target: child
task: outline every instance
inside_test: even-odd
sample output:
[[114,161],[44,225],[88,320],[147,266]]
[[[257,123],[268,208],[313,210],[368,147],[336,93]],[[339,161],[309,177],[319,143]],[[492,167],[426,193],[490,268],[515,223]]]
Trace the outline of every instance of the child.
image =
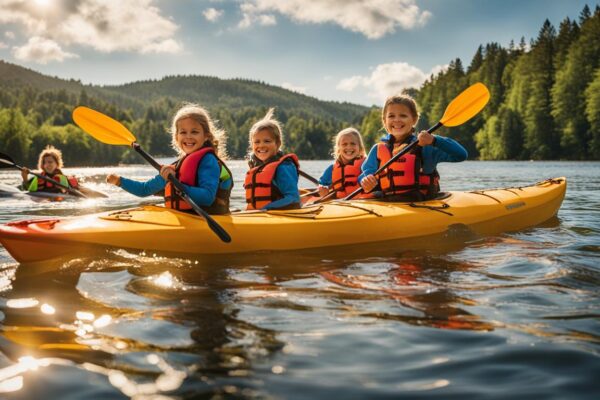
[[337,198],[342,198],[348,195],[358,188],[358,177],[361,172],[361,166],[365,158],[365,150],[362,138],[358,130],[351,127],[342,130],[337,134],[334,140],[334,148],[333,155],[335,162],[326,169],[320,178],[318,190],[321,197],[325,196],[330,193],[330,190],[334,190]]
[[79,184],[76,178],[72,176],[65,176],[61,170],[63,163],[62,152],[49,144],[39,155],[38,164],[38,168],[43,176],[48,176],[48,180],[41,179],[35,176],[28,180],[28,176],[30,171],[28,168],[23,168],[21,173],[23,182],[22,188],[30,192],[36,192],[65,193],[65,189],[59,186],[52,184],[52,180],[75,189],[79,189]]
[[291,209],[300,208],[300,199],[298,187],[298,173],[299,163],[296,154],[285,154],[281,151],[282,143],[282,131],[281,124],[272,117],[275,109],[271,108],[264,117],[252,126],[249,133],[249,143],[250,147],[249,162],[250,169],[246,175],[244,186],[246,193],[247,210]]
[[183,183],[191,199],[199,206],[210,214],[229,214],[229,199],[233,184],[231,173],[220,157],[224,157],[224,146],[225,132],[216,129],[207,111],[198,105],[194,104],[186,104],[176,112],[171,124],[172,146],[179,154],[179,158],[174,164],[162,166],[159,174],[145,182],[135,181],[112,174],[107,176],[106,182],[116,185],[133,194],[142,197],[152,195],[164,189],[165,207],[193,213],[192,206],[185,201],[168,180],[169,174],[173,174]]
[[[393,201],[417,201],[434,198],[440,190],[439,185],[439,176],[436,167],[439,162],[457,162],[464,161],[467,157],[467,151],[457,142],[452,139],[436,135],[432,135],[426,131],[422,131],[415,137],[414,127],[417,123],[419,116],[416,103],[413,98],[407,95],[397,95],[387,98],[382,111],[382,121],[387,134],[380,142],[374,145],[362,167],[362,173],[359,177],[359,182],[366,193],[370,192],[378,186],[388,200]],[[379,167],[389,160],[393,155],[415,140],[419,145],[393,163],[377,177],[373,175]]]

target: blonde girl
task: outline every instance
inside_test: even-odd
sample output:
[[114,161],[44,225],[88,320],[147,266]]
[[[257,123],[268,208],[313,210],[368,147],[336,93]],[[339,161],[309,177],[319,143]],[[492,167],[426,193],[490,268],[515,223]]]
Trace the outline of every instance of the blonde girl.
[[322,197],[328,195],[331,190],[336,191],[336,198],[343,198],[358,188],[358,177],[361,172],[361,166],[365,158],[365,149],[361,134],[356,128],[349,127],[338,132],[334,139],[334,149],[332,154],[334,158],[334,162],[324,171],[319,180],[319,195]]
[[172,164],[162,166],[159,174],[145,182],[134,181],[123,177],[112,174],[107,176],[107,182],[116,185],[137,196],[144,197],[157,193],[164,189],[165,206],[182,211],[191,212],[192,208],[172,186],[168,179],[169,175],[173,174],[184,184],[191,199],[210,214],[225,214],[229,212],[229,199],[233,183],[231,173],[222,160],[225,156],[225,132],[217,129],[208,112],[202,107],[196,104],[186,103],[175,114],[172,120],[170,132],[172,136],[172,147],[178,152],[179,158]]
[[295,154],[285,154],[281,151],[283,144],[283,136],[281,123],[274,118],[274,109],[270,108],[264,117],[253,125],[249,132],[249,170],[246,175],[244,186],[246,193],[247,210],[260,209],[264,210],[277,209],[291,209],[300,207],[300,198],[298,188],[298,177],[299,161]]

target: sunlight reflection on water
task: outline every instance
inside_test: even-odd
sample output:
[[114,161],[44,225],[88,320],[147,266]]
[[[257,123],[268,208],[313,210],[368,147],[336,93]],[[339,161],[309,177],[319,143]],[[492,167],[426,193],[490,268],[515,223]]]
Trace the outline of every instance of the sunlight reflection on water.
[[[424,243],[422,248],[372,248],[362,253],[357,249],[316,253],[250,255],[239,263],[216,267],[191,259],[158,257],[121,250],[73,260],[48,273],[17,267],[5,251],[0,249],[0,393],[18,392],[25,398],[91,397],[182,398],[190,397],[283,398],[309,398],[472,397],[521,397],[525,393],[537,398],[592,398],[598,391],[600,331],[600,283],[598,235],[600,231],[600,163],[501,163],[470,162],[440,166],[445,190],[511,186],[567,174],[569,189],[558,217],[539,227],[487,237],[461,237],[455,243],[448,240]],[[154,175],[148,166],[82,169],[87,182],[112,196],[93,203],[84,202],[41,203],[1,200],[0,221],[40,216],[80,214],[134,206],[139,200],[101,182],[108,170],[143,179]],[[234,206],[243,206],[242,174],[236,174]],[[315,176],[327,165],[323,162],[304,162],[302,167]],[[17,181],[17,175],[0,171],[0,183]],[[234,161],[234,173],[245,170],[244,162]]]

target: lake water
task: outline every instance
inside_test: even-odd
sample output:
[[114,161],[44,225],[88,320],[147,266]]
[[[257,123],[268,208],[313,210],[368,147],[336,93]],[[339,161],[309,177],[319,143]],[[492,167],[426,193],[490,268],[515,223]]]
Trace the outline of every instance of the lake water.
[[[76,258],[52,272],[38,272],[19,267],[0,246],[0,398],[76,399],[85,398],[276,398],[305,399],[524,398],[597,399],[600,391],[600,162],[466,162],[440,165],[443,190],[460,190],[525,185],[552,177],[567,176],[568,192],[557,218],[527,230],[465,240],[458,243],[425,242],[418,248],[355,248],[350,251],[305,256],[252,258],[244,265],[196,269],[193,260],[144,256],[119,250],[100,258]],[[94,201],[42,203],[25,199],[0,198],[0,222],[44,216],[66,216],[134,206],[141,200],[101,182],[110,171],[142,180],[155,174],[149,166],[140,165],[109,168],[72,169],[92,188],[107,192],[111,198]],[[239,160],[229,163],[237,180],[233,206],[243,207],[241,181],[247,166]],[[18,184],[18,171],[0,170],[0,184]],[[303,162],[304,170],[318,177],[327,162]]]

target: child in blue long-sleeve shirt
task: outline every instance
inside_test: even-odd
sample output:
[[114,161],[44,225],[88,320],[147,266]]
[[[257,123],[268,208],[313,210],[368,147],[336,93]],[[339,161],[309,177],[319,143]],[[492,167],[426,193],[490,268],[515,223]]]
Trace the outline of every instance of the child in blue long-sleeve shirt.
[[334,158],[334,162],[326,168],[319,180],[319,196],[328,198],[332,197],[331,190],[335,191],[335,198],[343,198],[358,188],[358,177],[361,172],[361,166],[365,159],[365,149],[360,131],[352,127],[343,129],[339,132],[334,139],[334,150],[332,154]]
[[296,154],[284,154],[281,150],[283,139],[281,124],[273,118],[274,109],[271,108],[264,117],[252,126],[249,133],[250,152],[249,157],[249,170],[246,175],[244,186],[246,194],[247,210],[253,210],[292,209],[300,207],[300,199],[298,187],[298,173],[299,163]]
[[192,200],[210,214],[224,214],[229,213],[229,199],[233,184],[231,173],[219,156],[224,157],[224,152],[218,150],[224,148],[225,133],[215,127],[207,111],[203,108],[195,104],[187,104],[178,110],[173,119],[171,128],[172,140],[172,146],[179,154],[179,158],[174,164],[161,166],[160,174],[145,182],[141,182],[132,180],[112,174],[107,176],[106,182],[116,185],[133,194],[142,197],[151,195],[165,189],[165,206],[182,211],[191,211],[192,207],[181,196],[168,180],[170,174],[175,175],[183,184]]
[[[466,150],[455,140],[437,135],[432,135],[426,131],[422,131],[416,136],[414,130],[419,118],[416,102],[409,95],[397,95],[387,98],[382,111],[382,121],[387,133],[371,150],[362,166],[362,173],[359,177],[359,183],[367,193],[378,187],[383,193],[384,197],[392,201],[415,201],[433,198],[440,192],[439,177],[436,167],[439,162],[457,162],[464,161],[468,155]],[[379,167],[389,160],[392,156],[414,141],[418,141],[418,145],[390,165],[377,176],[373,175]]]

